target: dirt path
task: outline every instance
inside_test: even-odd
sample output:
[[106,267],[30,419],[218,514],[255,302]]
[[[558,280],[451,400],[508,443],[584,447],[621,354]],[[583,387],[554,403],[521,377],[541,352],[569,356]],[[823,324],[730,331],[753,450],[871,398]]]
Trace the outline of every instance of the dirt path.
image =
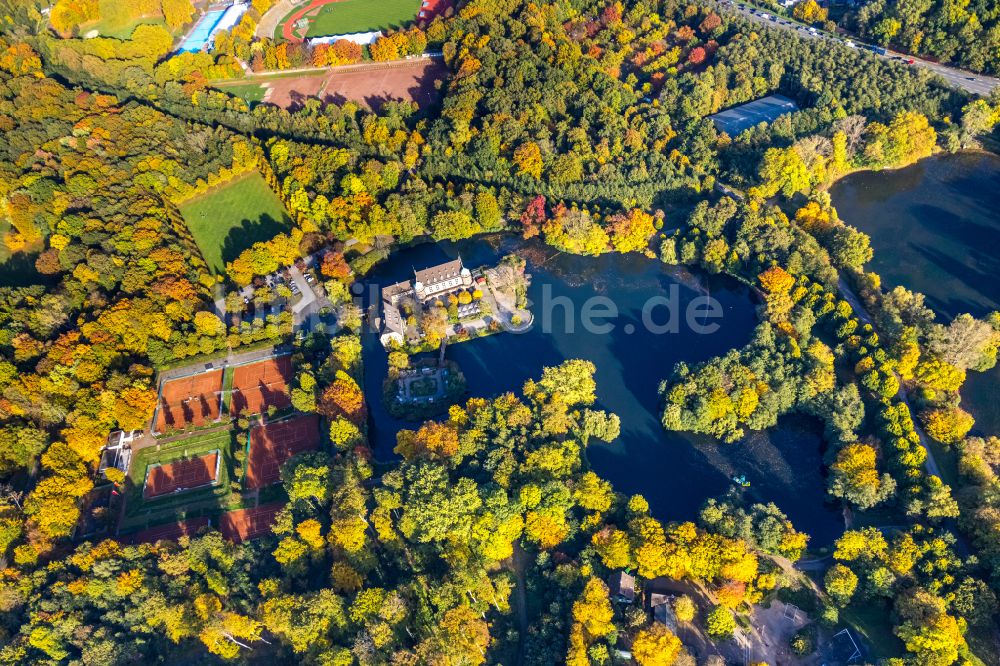
[[277,28],[282,19],[295,7],[296,0],[280,0],[275,5],[262,16],[256,30],[256,37],[263,38],[273,39]]
[[[910,403],[902,378],[896,374],[899,385],[896,397],[906,405],[913,417],[913,426],[920,440],[920,446],[926,451],[925,468],[928,474],[941,478],[940,469],[935,459],[932,451],[928,443],[928,439],[916,416],[916,412]],[[860,299],[854,292],[843,276],[838,285],[841,295],[852,307],[855,313],[862,322],[870,325],[875,329],[875,323]]]
[[515,591],[515,609],[518,625],[518,646],[516,666],[522,666],[525,641],[528,628],[526,593],[526,583],[525,570],[528,563],[528,556],[518,541],[514,543],[513,563],[517,584]]

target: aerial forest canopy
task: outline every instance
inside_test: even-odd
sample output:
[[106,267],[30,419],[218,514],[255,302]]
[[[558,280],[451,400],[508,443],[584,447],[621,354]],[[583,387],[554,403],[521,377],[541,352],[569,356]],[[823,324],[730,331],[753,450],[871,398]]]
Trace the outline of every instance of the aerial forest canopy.
[[[112,664],[260,659],[335,664],[693,664],[690,632],[723,646],[769,603],[794,601],[815,621],[792,639],[791,649],[812,653],[817,631],[866,628],[896,664],[998,663],[995,642],[1000,569],[1000,441],[975,435],[958,393],[968,374],[993,368],[1000,343],[1000,314],[941,321],[916,292],[882,289],[868,236],[839,219],[825,188],[851,171],[905,166],[936,152],[988,144],[1000,116],[1000,98],[970,99],[927,71],[756,24],[713,2],[566,0],[468,0],[430,21],[387,31],[367,52],[337,44],[324,48],[256,36],[274,2],[258,0],[204,52],[176,53],[176,45],[202,13],[187,0],[0,0],[0,231],[3,241],[0,305],[0,662],[32,664]],[[696,522],[656,513],[641,494],[625,496],[590,468],[587,444],[614,441],[629,424],[599,408],[594,364],[574,358],[537,371],[519,394],[467,397],[441,417],[398,431],[393,458],[376,461],[370,441],[361,310],[351,289],[396,246],[426,239],[454,241],[489,232],[517,233],[569,254],[633,253],[749,284],[760,316],[748,344],[709,361],[659,368],[662,427],[705,435],[724,448],[794,412],[822,422],[828,495],[845,514],[862,517],[825,553],[808,552],[810,537],[773,504],[707,496]],[[362,101],[306,99],[290,109],[237,97],[225,86],[254,72],[394,59],[426,50],[440,53],[445,73],[433,102],[388,101],[375,111]],[[233,473],[211,477],[216,504],[178,510],[175,522],[197,527],[159,539],[114,527],[129,519],[150,530],[143,477],[107,464],[105,446],[119,430],[184,452],[161,467],[210,458]],[[250,415],[228,402],[238,381],[226,358],[252,358],[277,345],[288,351],[285,402]],[[252,487],[256,429],[290,416],[321,425],[318,445],[271,466],[276,485]],[[196,425],[153,433],[164,406],[162,382],[195,365],[218,374],[213,425],[198,424],[187,400],[173,417]],[[785,95],[802,109],[732,136],[718,131],[711,114],[772,94]],[[300,284],[286,270],[303,271],[331,324],[302,335],[291,301]],[[922,47],[987,71],[997,62],[991,51],[957,56],[947,29],[927,34]],[[672,628],[646,610],[654,580],[669,590]],[[878,2],[858,12],[859,30],[875,31],[898,6]],[[220,219],[239,204],[283,212],[223,225]],[[269,508],[271,523],[251,536],[233,515]],[[928,465],[928,448],[952,461],[952,486]],[[240,194],[196,217],[191,209],[233,186]],[[916,40],[921,22],[907,19],[888,39]],[[791,565],[807,557],[815,581]],[[194,445],[224,430],[224,444]]]

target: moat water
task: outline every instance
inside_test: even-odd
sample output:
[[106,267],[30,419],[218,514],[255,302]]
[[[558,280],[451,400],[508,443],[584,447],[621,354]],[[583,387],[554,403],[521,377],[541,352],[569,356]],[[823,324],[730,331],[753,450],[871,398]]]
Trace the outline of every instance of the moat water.
[[[812,535],[812,546],[829,545],[844,528],[839,510],[827,502],[822,461],[823,442],[818,424],[804,417],[786,417],[772,430],[750,434],[741,442],[728,446],[709,438],[664,431],[660,421],[658,386],[680,360],[695,364],[747,344],[757,320],[749,289],[734,280],[676,269],[637,254],[584,257],[562,254],[538,241],[497,235],[454,243],[424,244],[399,251],[365,277],[370,289],[412,277],[412,271],[460,256],[467,267],[492,265],[511,252],[525,257],[532,280],[528,295],[536,320],[531,330],[520,334],[505,333],[448,346],[447,357],[460,365],[468,381],[469,396],[492,396],[509,391],[519,394],[525,381],[539,376],[543,368],[574,358],[588,359],[596,365],[598,407],[616,413],[621,419],[621,437],[609,444],[591,442],[586,454],[591,467],[623,494],[641,493],[661,521],[694,519],[705,500],[736,489],[731,477],[744,475],[750,483],[747,500],[777,503],[798,528]],[[397,430],[418,425],[391,418],[381,402],[381,386],[387,372],[387,355],[371,331],[364,336],[366,396],[371,413],[371,434],[378,460],[391,459]],[[677,332],[656,334],[643,325],[642,312],[650,298],[677,296],[674,309],[682,315]],[[586,331],[580,321],[580,311],[593,297],[608,297],[619,311],[607,332]],[[717,300],[722,310],[717,320],[695,313],[695,324],[720,324],[713,334],[699,334],[684,324],[683,315],[693,300],[706,296]],[[655,322],[666,321],[667,305],[650,311]],[[546,303],[560,303],[546,316]]]
[[[842,179],[830,191],[841,219],[870,234],[875,255],[868,267],[882,276],[885,290],[901,285],[924,294],[943,323],[964,312],[980,317],[1000,308],[1000,157],[990,153],[969,152],[930,157],[904,169],[884,172],[860,172]],[[984,373],[971,372],[962,391],[962,405],[977,418],[975,432],[1000,434],[1000,368]]]

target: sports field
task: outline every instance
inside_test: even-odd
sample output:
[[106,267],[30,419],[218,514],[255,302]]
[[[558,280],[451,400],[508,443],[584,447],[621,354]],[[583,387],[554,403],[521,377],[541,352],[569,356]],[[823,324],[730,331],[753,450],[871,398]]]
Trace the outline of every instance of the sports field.
[[269,240],[279,233],[291,229],[291,221],[282,204],[258,172],[254,171],[216,187],[202,195],[181,204],[180,210],[209,267],[217,273],[224,273],[225,263],[234,259],[244,250],[256,242]]
[[238,543],[259,537],[269,533],[275,521],[275,517],[284,505],[282,501],[253,508],[233,511],[222,514],[219,521],[219,529],[223,536],[233,542]]
[[260,83],[241,83],[237,84],[221,84],[217,85],[218,89],[231,95],[238,97],[251,104],[263,101],[266,90]]
[[164,382],[160,390],[159,400],[153,425],[153,432],[163,433],[170,429],[183,429],[189,426],[202,426],[218,419],[220,415],[221,395],[224,370],[218,369]]
[[324,0],[315,0],[309,5],[295,9],[280,23],[276,32],[278,36],[289,35],[284,30],[285,24],[291,22],[290,28],[298,35],[297,22],[302,19],[310,21],[305,37],[314,37],[366,32],[403,27],[415,21],[422,0],[326,0],[326,4],[321,4]]
[[254,427],[250,433],[249,452],[245,484],[248,489],[255,489],[280,482],[280,466],[296,454],[318,448],[320,441],[319,417],[313,413],[284,421]]
[[219,451],[212,451],[205,454],[189,458],[183,458],[167,464],[156,464],[148,466],[143,489],[143,497],[148,500],[170,494],[196,489],[216,483],[220,459]]
[[166,523],[127,535],[122,540],[127,543],[135,544],[146,543],[155,543],[161,540],[175,541],[183,536],[195,536],[199,530],[209,527],[210,519],[206,516],[181,521]]
[[[120,527],[123,531],[176,522],[216,513],[221,509],[230,508],[230,475],[232,463],[233,434],[227,428],[163,444],[158,452],[154,446],[134,451],[125,492],[125,510]],[[174,493],[173,488],[183,482],[186,491]],[[154,479],[148,489],[152,491],[151,495],[146,494],[148,479]],[[207,476],[210,467],[214,482]]]
[[288,389],[288,384],[293,376],[291,357],[287,355],[235,367],[232,372],[232,396],[230,414],[235,417],[245,414],[265,413],[271,405],[279,409],[285,409],[291,405]]

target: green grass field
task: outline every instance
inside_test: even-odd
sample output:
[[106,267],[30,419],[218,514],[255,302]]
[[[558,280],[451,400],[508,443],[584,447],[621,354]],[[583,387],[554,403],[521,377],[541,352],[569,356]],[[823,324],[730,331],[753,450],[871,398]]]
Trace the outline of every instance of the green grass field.
[[282,204],[259,174],[255,171],[239,177],[181,205],[180,210],[209,267],[217,273],[224,273],[226,261],[231,261],[241,252],[256,242],[269,240],[279,233],[290,229],[292,224]]
[[260,83],[242,83],[240,84],[226,84],[217,86],[219,90],[243,99],[249,103],[253,103],[262,101],[264,96],[265,90]]
[[79,27],[82,35],[96,29],[102,37],[110,37],[124,40],[129,39],[136,26],[144,24],[151,24],[166,25],[162,15],[154,15],[135,17],[130,14],[131,10],[126,3],[122,3],[121,0],[99,0],[99,20],[84,24]]
[[413,23],[421,4],[420,0],[343,0],[322,6],[315,17],[310,17],[310,24],[307,37],[366,32],[389,28],[397,28]]
[[233,379],[235,370],[235,366],[227,365],[224,370],[223,376],[222,393],[224,397],[222,401],[222,414],[225,416],[229,416]]
[[[198,435],[175,442],[163,444],[159,452],[153,446],[135,451],[130,467],[126,490],[126,509],[121,525],[121,529],[135,529],[176,520],[181,520],[228,507],[232,500],[238,504],[239,498],[231,498],[230,481],[233,468],[233,432],[227,429]],[[165,464],[179,459],[195,457],[215,450],[219,451],[222,458],[216,484],[154,499],[147,501],[143,499],[143,486],[148,467],[154,464]]]
[[872,604],[863,608],[857,604],[841,612],[841,619],[857,632],[865,643],[871,650],[871,660],[901,657],[903,652],[903,646],[901,642],[892,632],[893,625],[891,619],[891,614],[887,605]]
[[153,24],[160,25],[165,27],[165,23],[161,17],[144,17],[125,22],[120,24],[100,21],[89,29],[97,29],[102,37],[110,37],[123,40],[127,40],[131,38],[133,32],[138,25]]

